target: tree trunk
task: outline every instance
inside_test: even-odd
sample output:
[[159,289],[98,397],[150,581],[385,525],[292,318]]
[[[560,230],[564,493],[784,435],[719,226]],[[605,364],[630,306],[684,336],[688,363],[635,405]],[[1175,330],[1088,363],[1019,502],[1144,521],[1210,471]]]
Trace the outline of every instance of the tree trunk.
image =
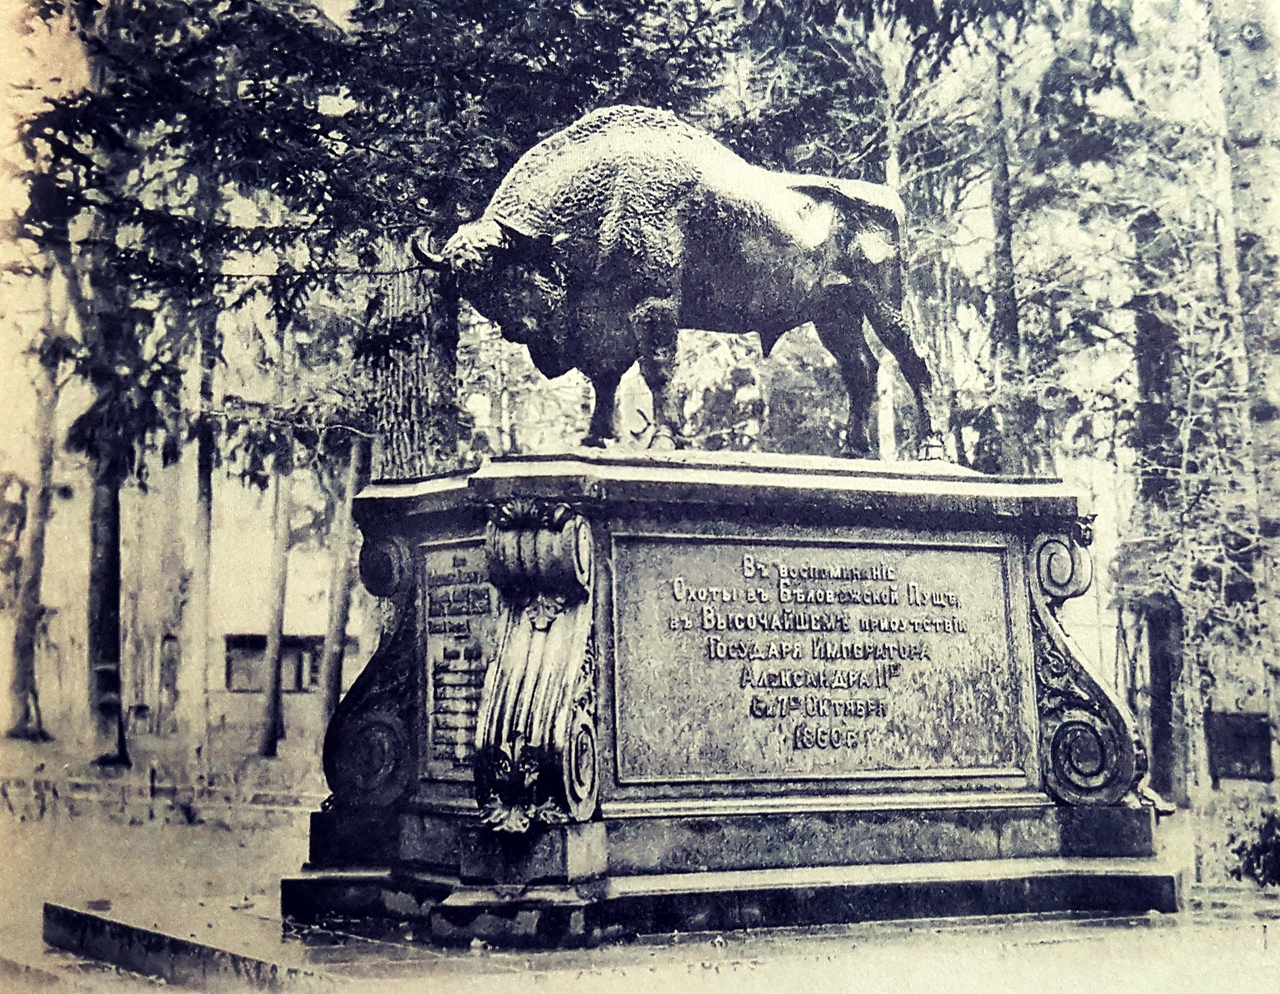
[[97,762],[104,765],[130,765],[124,728],[121,669],[120,595],[121,591],[120,476],[110,468],[99,467],[95,472],[91,503],[88,620],[88,652],[90,668],[90,707],[97,735],[104,740],[114,739],[113,746],[97,758]]
[[1014,258],[1014,216],[1010,170],[1009,123],[1005,111],[1005,75],[1010,59],[1004,52],[996,50],[995,96],[992,101],[991,170],[991,216],[997,239],[992,254],[992,373],[993,409],[988,428],[975,449],[974,466],[987,473],[1030,473],[1042,463],[1036,432],[1037,402],[1027,396],[1028,371],[1027,356],[1019,321]]
[[[87,612],[88,702],[92,730],[100,741],[114,739],[114,745],[96,758],[97,764],[130,766],[122,695],[120,605],[121,579],[120,488],[128,472],[118,462],[119,457],[99,453],[93,469],[90,516],[90,556]],[[67,241],[51,249],[56,269],[64,275],[69,310],[77,315],[85,343],[101,348],[102,331],[93,302],[87,299],[80,284],[80,272],[94,272],[97,263],[91,258],[81,258],[78,264]]]
[[421,297],[430,301],[424,320],[423,340],[419,345],[391,353],[377,371],[376,428],[382,440],[372,469],[375,479],[418,479],[454,465],[458,445],[457,352],[459,336],[459,301],[452,279],[445,278],[427,283],[404,276],[392,297],[397,310],[408,311]]
[[192,573],[186,609],[187,641],[191,655],[188,665],[198,667],[201,698],[197,711],[202,755],[205,763],[209,763],[209,680],[210,644],[212,637],[212,543],[213,475],[216,452],[216,430],[212,410],[214,398],[214,379],[217,355],[215,330],[212,317],[202,320],[200,331],[200,375],[196,421],[196,493],[192,554],[189,558]]
[[[278,443],[273,465],[275,481],[272,517],[272,547],[269,568],[269,595],[271,599],[264,657],[267,681],[264,697],[264,709],[259,746],[259,756],[274,757],[278,754],[278,742],[286,736],[283,714],[282,655],[288,572],[288,554],[290,546],[291,490],[294,449],[293,431],[289,426]],[[275,382],[273,410],[277,417],[281,414],[287,390],[292,386],[295,373],[295,337],[291,317],[286,317],[280,331],[280,359]]]
[[[896,193],[901,193],[901,153],[902,137],[900,120],[905,96],[910,49],[893,31],[894,23],[878,13],[867,41],[878,63],[885,96],[880,110],[885,124],[885,150],[884,185]],[[896,382],[900,371],[897,362],[887,348],[876,348],[878,363],[874,397],[866,399],[874,419],[877,458],[884,461],[895,461],[898,457],[897,447]],[[897,289],[901,296],[892,303],[906,311],[907,269],[905,255],[905,231],[899,231],[901,274]],[[855,335],[863,335],[863,328],[849,330]]]
[[1153,213],[1141,218],[1131,226],[1145,284],[1143,292],[1135,294],[1133,305],[1135,332],[1133,352],[1138,382],[1135,441],[1140,455],[1139,497],[1146,503],[1167,510],[1175,504],[1179,493],[1180,481],[1175,468],[1180,461],[1176,453],[1179,438],[1178,419],[1173,403],[1182,345],[1176,328],[1168,322],[1168,315],[1174,313],[1174,304],[1162,290],[1159,274],[1170,271],[1173,264],[1158,251],[1159,217]]
[[331,534],[333,554],[329,601],[329,611],[320,670],[322,690],[322,734],[335,710],[341,694],[346,633],[354,575],[352,555],[353,540],[352,529],[353,500],[367,474],[369,444],[367,439],[354,437],[351,444],[343,490]]
[[[1261,617],[1274,647],[1280,616],[1274,583],[1280,575],[1280,304],[1280,212],[1276,197],[1280,187],[1280,117],[1276,113],[1277,53],[1280,49],[1280,17],[1270,0],[1213,0],[1211,5],[1221,72],[1226,129],[1225,151],[1231,167],[1230,216],[1233,237],[1220,247],[1227,259],[1228,283],[1237,290],[1241,324],[1249,366],[1249,419],[1258,489],[1261,566],[1254,575],[1267,578],[1260,597]],[[1268,665],[1267,686],[1272,728],[1280,727],[1280,669],[1271,650],[1263,654]],[[1280,739],[1273,734],[1273,763],[1280,769]]]
[[[876,381],[876,414],[877,456],[884,461],[897,461],[897,446],[895,388],[899,372],[897,362],[887,349],[882,348]],[[891,87],[886,109],[886,151],[885,184],[896,193],[901,193],[900,130],[897,115],[902,101],[902,85]],[[905,230],[899,233],[899,250],[905,258]],[[901,287],[904,294],[906,289],[906,263],[903,257]],[[895,306],[905,306],[905,301],[893,301]],[[922,419],[926,412],[918,412]]]
[[1013,222],[1007,129],[1005,110],[1004,78],[1009,56],[998,52],[996,56],[994,108],[992,189],[992,207],[995,235],[993,292],[995,340],[1015,355],[1019,352],[1019,330],[1013,254]]
[[288,465],[278,468],[275,477],[272,520],[273,538],[269,568],[269,594],[271,602],[264,659],[267,681],[264,698],[264,710],[259,747],[259,756],[274,757],[278,754],[278,741],[285,737],[282,688],[282,646],[287,584],[287,573],[290,526],[291,475]]
[[437,283],[437,297],[428,316],[429,342],[427,359],[430,390],[430,418],[428,428],[428,445],[435,472],[448,467],[456,460],[458,452],[458,420],[457,353],[459,341],[459,298],[452,277],[444,276]]
[[11,687],[13,724],[7,733],[8,737],[36,741],[47,741],[53,738],[44,728],[39,703],[35,665],[37,640],[44,611],[41,594],[46,533],[51,510],[56,439],[55,424],[58,399],[57,368],[42,359],[39,365],[34,426],[34,439],[38,454],[38,477],[27,499],[28,515],[17,604],[18,608],[14,641],[14,667]]
[[999,437],[985,439],[980,443],[985,457],[975,461],[987,472],[1023,473],[1028,471],[1031,463],[1029,448],[1034,445],[1033,424],[1025,415],[1025,351],[1022,346],[1016,293],[1013,242],[1014,227],[1007,119],[1005,109],[1005,74],[1010,57],[998,50],[995,54],[995,92],[993,106],[991,197],[995,242],[993,256],[993,384],[997,408],[996,427]]
[[[212,562],[214,466],[217,460],[218,423],[215,415],[219,340],[213,308],[194,306],[187,310],[187,324],[197,343],[198,380],[193,398],[196,474],[190,551],[187,557],[191,575],[183,616],[187,660],[179,660],[178,688],[178,726],[199,743],[198,751],[208,773],[210,760],[210,672],[220,672],[225,642],[214,632]],[[213,229],[222,200],[216,183],[206,176],[199,176],[200,194],[194,200],[194,217],[203,229]],[[212,238],[204,248],[205,264],[210,272],[220,272],[224,254]]]

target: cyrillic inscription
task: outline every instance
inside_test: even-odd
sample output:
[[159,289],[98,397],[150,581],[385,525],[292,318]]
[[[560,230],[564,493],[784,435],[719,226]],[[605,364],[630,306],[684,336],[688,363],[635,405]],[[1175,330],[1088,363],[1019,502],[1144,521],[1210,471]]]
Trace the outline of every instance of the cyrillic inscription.
[[464,777],[474,748],[476,720],[487,662],[496,634],[496,607],[494,591],[485,581],[483,548],[476,542],[425,547],[424,552],[429,667],[431,682],[431,701],[429,767],[436,775]]
[[629,536],[616,538],[615,597],[617,612],[616,697],[620,778],[632,782],[690,779],[779,779],[992,769],[1006,772],[1021,761],[1020,690],[1009,630],[1004,547],[993,543],[937,547],[854,542],[776,543],[714,538]]

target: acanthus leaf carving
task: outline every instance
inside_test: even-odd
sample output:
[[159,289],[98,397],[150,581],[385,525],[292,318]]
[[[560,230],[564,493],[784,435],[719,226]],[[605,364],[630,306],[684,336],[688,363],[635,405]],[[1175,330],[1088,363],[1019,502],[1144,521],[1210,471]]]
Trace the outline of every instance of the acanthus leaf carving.
[[490,519],[497,528],[504,530],[536,529],[559,530],[574,514],[573,508],[564,503],[543,501],[535,499],[517,499],[494,506]]
[[565,610],[565,598],[544,594],[536,594],[524,609],[525,616],[536,630],[544,632],[548,630],[553,622]]
[[500,595],[500,640],[498,654],[489,664],[481,696],[473,770],[481,823],[496,831],[523,833],[536,824],[561,824],[589,819],[596,809],[598,794],[595,697],[596,670],[593,619],[594,556],[590,524],[567,505],[521,499],[494,508],[487,533],[489,579]]

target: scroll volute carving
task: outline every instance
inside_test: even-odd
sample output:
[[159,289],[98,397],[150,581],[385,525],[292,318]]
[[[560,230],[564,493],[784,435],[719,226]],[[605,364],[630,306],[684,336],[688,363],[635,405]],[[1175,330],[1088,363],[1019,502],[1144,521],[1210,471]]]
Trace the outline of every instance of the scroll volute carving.
[[360,577],[369,592],[390,601],[391,616],[370,661],[340,702],[326,731],[323,750],[323,767],[332,795],[327,804],[354,807],[388,807],[400,799],[412,783],[416,766],[415,716],[420,694],[418,632],[415,609],[417,580],[410,543],[400,536],[367,532],[360,556]]
[[598,802],[595,645],[592,631],[594,564],[590,524],[566,505],[524,500],[499,506],[493,510],[487,532],[489,581],[498,591],[500,607],[498,655],[487,668],[479,711],[474,766],[476,795],[482,822],[497,831],[524,832],[534,823],[557,824],[590,819]]
[[1086,547],[1092,537],[1088,519],[1081,521],[1070,533],[1042,534],[1032,542],[1030,553],[1032,608],[1031,614],[1043,774],[1048,791],[1059,801],[1074,805],[1118,803],[1134,790],[1147,769],[1147,759],[1133,717],[1108,682],[1092,670],[1061,625],[1059,614],[1063,601],[1086,593],[1092,579],[1092,562]]

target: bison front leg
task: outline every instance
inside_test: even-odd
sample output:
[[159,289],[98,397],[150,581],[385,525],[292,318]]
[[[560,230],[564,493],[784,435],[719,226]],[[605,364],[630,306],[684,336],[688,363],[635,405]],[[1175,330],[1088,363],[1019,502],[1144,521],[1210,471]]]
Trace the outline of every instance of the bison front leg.
[[869,413],[875,394],[878,366],[878,361],[868,345],[862,330],[862,313],[855,311],[846,314],[843,320],[829,320],[815,324],[820,340],[836,360],[849,395],[849,412],[845,445],[846,452],[853,457],[863,458],[870,457],[872,450]]
[[672,449],[681,423],[681,418],[671,386],[675,368],[678,341],[677,302],[670,298],[650,297],[637,306],[631,314],[631,322],[640,346],[640,372],[652,395],[655,429],[649,448]]
[[615,438],[614,419],[616,395],[622,373],[612,369],[594,370],[591,378],[595,396],[595,401],[588,434],[583,441],[583,446],[604,447],[607,439]]

